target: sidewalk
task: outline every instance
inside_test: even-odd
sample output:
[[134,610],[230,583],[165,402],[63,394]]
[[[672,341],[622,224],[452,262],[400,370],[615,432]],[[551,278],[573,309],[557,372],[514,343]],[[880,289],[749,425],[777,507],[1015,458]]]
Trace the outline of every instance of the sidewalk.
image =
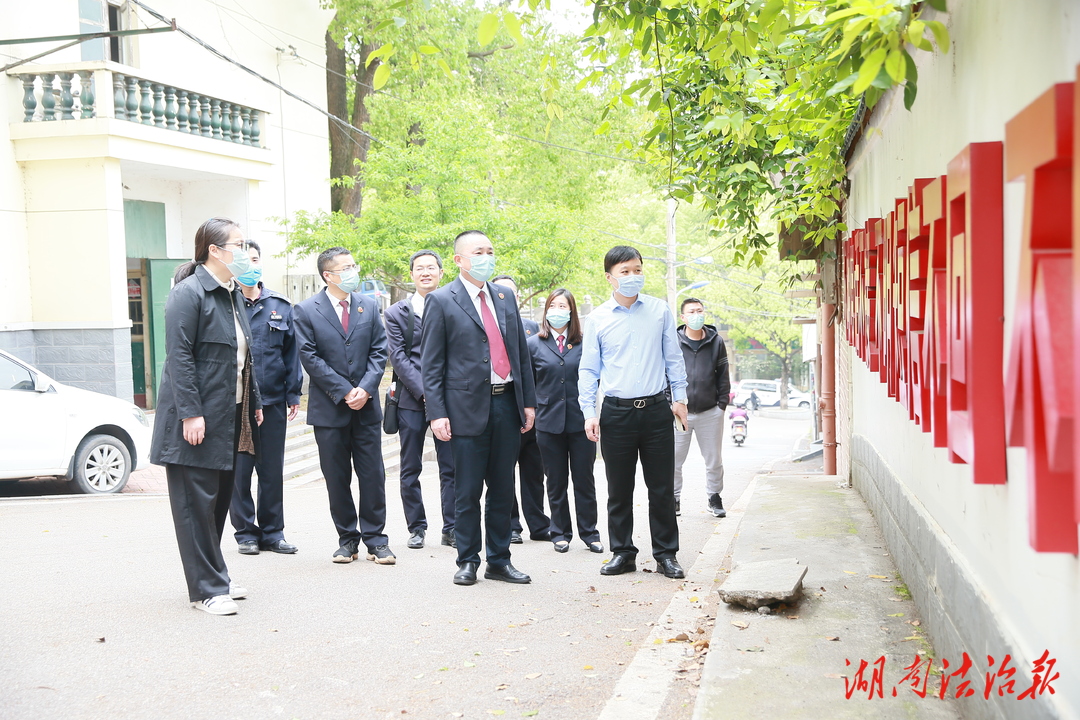
[[[957,701],[937,699],[939,675],[929,675],[925,699],[912,692],[912,680],[902,682],[917,654],[923,661],[934,650],[920,628],[916,609],[886,549],[875,520],[856,491],[840,485],[836,476],[777,473],[757,476],[737,505],[746,508],[718,576],[722,580],[733,564],[794,557],[809,568],[803,582],[803,598],[793,607],[782,607],[768,615],[725,604],[720,604],[693,716],[695,720],[748,717],[807,718],[959,718]],[[786,462],[780,472],[798,473],[801,466]],[[914,674],[921,684],[927,667],[924,661]],[[971,676],[972,685],[981,690],[983,678]],[[860,675],[858,671],[863,660],[868,664]],[[883,662],[883,676],[874,677]],[[967,702],[983,700],[979,694]]]

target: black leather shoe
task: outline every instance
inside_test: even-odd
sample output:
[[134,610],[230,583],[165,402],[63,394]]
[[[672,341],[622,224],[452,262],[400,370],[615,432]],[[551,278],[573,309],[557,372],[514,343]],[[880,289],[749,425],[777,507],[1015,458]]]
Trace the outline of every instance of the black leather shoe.
[[591,552],[595,553],[600,554],[604,552],[604,545],[599,541],[594,541],[589,543],[588,542],[588,547]]
[[550,531],[542,531],[544,532],[534,533],[530,533],[530,539],[534,541],[547,541],[551,540],[551,535]]
[[523,544],[523,540],[520,531],[512,530],[511,535],[510,544]]
[[260,551],[258,544],[253,541],[248,541],[246,542],[242,542],[238,544],[238,553],[245,555],[258,555]]
[[674,557],[657,560],[656,572],[664,575],[669,578],[681,579],[685,577],[684,570]]
[[442,545],[457,548],[456,539],[456,535],[454,530],[449,530],[451,531],[442,534],[441,543]]
[[527,584],[531,582],[531,577],[515,568],[509,562],[505,565],[495,565],[487,564],[484,577],[488,579],[518,584]]
[[259,547],[263,550],[281,554],[293,554],[298,551],[298,547],[282,539],[274,542],[263,544]]
[[459,569],[455,574],[453,580],[454,584],[461,585],[474,585],[477,580],[476,574],[479,563],[466,562],[459,564]]
[[425,529],[418,529],[413,531],[407,543],[407,547],[411,549],[420,549],[424,547],[425,535]]
[[612,559],[603,565],[600,570],[601,575],[615,575],[632,572],[636,571],[636,556],[627,554],[617,554],[613,555]]
[[569,550],[569,542],[565,540],[558,540],[554,542],[554,549],[558,552],[563,553],[567,553]]

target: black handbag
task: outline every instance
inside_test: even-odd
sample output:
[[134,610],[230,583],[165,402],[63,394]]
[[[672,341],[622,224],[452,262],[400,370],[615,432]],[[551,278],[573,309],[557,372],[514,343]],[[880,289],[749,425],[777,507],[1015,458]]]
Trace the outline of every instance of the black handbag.
[[[398,410],[398,401],[397,394],[400,390],[399,380],[395,369],[392,376],[392,382],[385,395],[384,408],[383,429],[386,434],[395,434],[399,431]],[[410,301],[406,301],[405,306],[407,311],[405,331],[405,357],[411,356],[413,346],[414,330],[413,310]]]

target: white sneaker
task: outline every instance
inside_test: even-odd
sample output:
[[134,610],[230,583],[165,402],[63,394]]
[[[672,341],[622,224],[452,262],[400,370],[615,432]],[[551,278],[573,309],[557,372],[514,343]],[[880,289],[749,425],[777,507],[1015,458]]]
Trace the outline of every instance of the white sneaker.
[[230,584],[229,591],[229,597],[233,600],[245,599],[249,591],[247,589],[234,584]]
[[227,595],[222,595],[205,599],[197,602],[193,602],[192,606],[213,615],[229,615],[236,614],[238,610],[237,604]]

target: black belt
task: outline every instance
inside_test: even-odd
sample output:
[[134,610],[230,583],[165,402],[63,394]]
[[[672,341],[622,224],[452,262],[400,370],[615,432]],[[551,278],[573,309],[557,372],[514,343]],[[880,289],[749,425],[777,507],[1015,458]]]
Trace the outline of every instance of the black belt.
[[491,395],[500,395],[505,393],[512,389],[513,382],[505,382],[507,383],[495,384],[491,384]]
[[610,396],[604,397],[604,402],[612,404],[619,407],[632,407],[640,409],[659,402],[667,402],[667,396],[663,391],[651,396],[636,398],[619,398]]

